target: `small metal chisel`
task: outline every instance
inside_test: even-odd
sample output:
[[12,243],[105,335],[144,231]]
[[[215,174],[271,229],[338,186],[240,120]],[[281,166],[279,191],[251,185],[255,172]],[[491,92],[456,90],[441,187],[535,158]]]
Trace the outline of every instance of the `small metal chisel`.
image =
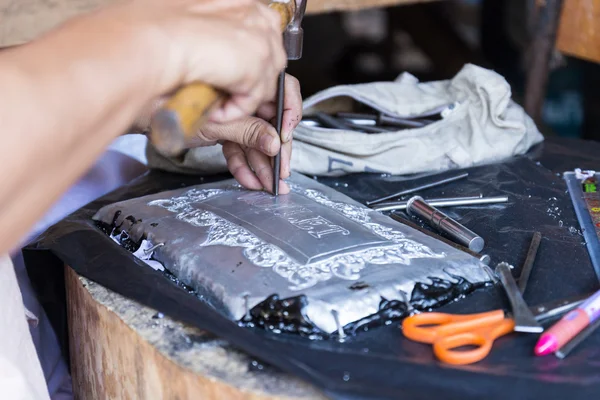
[[[285,87],[285,69],[279,74],[276,102],[276,130],[282,144],[283,144],[282,129],[284,105]],[[278,154],[274,157],[273,166],[273,194],[278,197],[279,191],[280,172],[281,164],[281,146]]]
[[[292,2],[296,5],[292,19],[285,29],[283,35],[284,46],[286,51],[288,60],[297,60],[302,57],[303,47],[303,36],[302,21],[305,14],[307,0],[285,0]],[[284,107],[285,77],[285,69],[279,74],[276,103],[276,126],[277,132],[282,144],[282,127]],[[280,150],[273,160],[273,195],[278,196],[279,192],[279,188],[281,161],[281,147]]]

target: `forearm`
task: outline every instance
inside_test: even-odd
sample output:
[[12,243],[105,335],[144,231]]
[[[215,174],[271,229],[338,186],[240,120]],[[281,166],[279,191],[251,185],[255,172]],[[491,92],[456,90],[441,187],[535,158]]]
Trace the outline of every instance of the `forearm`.
[[85,172],[114,137],[125,131],[155,92],[154,82],[144,82],[144,70],[148,65],[132,65],[132,61],[143,57],[129,57],[136,49],[135,40],[119,40],[131,36],[127,26],[117,22],[108,27],[99,23],[98,19],[88,18],[68,25],[31,45],[0,53],[0,122],[2,141],[0,152],[3,179],[0,188],[0,253],[4,253],[16,244],[59,196]]

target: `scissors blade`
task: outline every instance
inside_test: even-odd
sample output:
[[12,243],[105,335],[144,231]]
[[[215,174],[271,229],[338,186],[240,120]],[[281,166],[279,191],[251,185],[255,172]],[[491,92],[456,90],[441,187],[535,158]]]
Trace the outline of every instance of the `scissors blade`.
[[512,308],[512,314],[515,324],[514,331],[526,333],[539,333],[543,332],[543,327],[539,324],[523,299],[522,295],[512,275],[511,266],[503,261],[496,266],[495,271],[499,278],[505,290]]
[[534,314],[536,320],[541,323],[552,319],[560,317],[575,308],[592,295],[594,292],[583,295],[579,295],[556,301],[541,304],[536,306],[530,307],[530,311]]

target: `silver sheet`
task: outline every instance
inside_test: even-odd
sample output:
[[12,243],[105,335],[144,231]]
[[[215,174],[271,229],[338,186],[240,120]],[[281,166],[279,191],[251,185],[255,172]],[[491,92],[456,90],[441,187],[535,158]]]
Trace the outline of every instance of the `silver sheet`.
[[[141,258],[157,260],[183,282],[204,294],[218,310],[234,320],[240,320],[250,308],[274,294],[283,299],[303,294],[307,296],[306,316],[319,328],[328,333],[336,331],[335,312],[342,326],[376,313],[382,297],[391,300],[409,299],[416,282],[428,283],[432,277],[454,282],[461,277],[474,284],[491,280],[487,270],[477,259],[359,204],[341,193],[298,174],[289,180],[292,193],[276,198],[266,193],[246,191],[232,180],[180,189],[129,200],[104,207],[94,216],[95,220],[120,226],[113,234],[118,236],[122,230],[136,242],[143,241],[143,248],[135,253]],[[351,287],[359,280],[361,291]],[[151,248],[162,243],[162,247]]]

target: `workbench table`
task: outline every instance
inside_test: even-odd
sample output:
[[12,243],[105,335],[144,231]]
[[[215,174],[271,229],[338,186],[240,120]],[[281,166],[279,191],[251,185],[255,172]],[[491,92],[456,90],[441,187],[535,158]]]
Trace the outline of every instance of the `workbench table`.
[[[80,276],[64,264],[77,260],[89,260],[89,253],[102,260],[94,245],[75,232],[77,245],[53,249],[51,262],[44,247],[60,241],[51,228],[39,241],[25,249],[24,256],[32,283],[65,348],[69,348],[74,387],[79,399],[145,399],[149,398],[208,399],[324,399],[320,390],[235,349],[232,344],[172,319]],[[534,230],[544,236],[525,297],[530,306],[598,289],[598,278],[592,267],[560,173],[579,167],[594,170],[600,163],[600,144],[573,140],[549,139],[525,157],[519,157],[500,164],[470,169],[469,181],[429,190],[426,196],[437,197],[471,195],[474,190],[489,195],[499,191],[509,194],[509,206],[471,207],[446,211],[486,239],[486,250],[493,262],[506,261],[514,265],[517,277]],[[444,367],[435,361],[428,346],[407,341],[392,327],[381,327],[362,334],[356,343],[345,343],[337,348],[349,346],[347,354],[320,353],[331,367],[317,372],[319,361],[301,363],[322,378],[338,382],[328,388],[328,396],[344,399],[343,390],[351,392],[364,380],[377,380],[376,376],[388,374],[401,385],[404,398],[472,398],[523,398],[560,398],[568,390],[570,400],[584,398],[600,386],[595,347],[600,345],[600,335],[593,336],[574,354],[560,362],[536,359],[530,353],[534,336],[518,335],[501,340],[486,360],[465,368]],[[377,174],[318,179],[360,201],[379,196],[397,187],[396,177],[382,177]],[[486,288],[469,295],[467,299],[442,307],[448,312],[480,312],[503,306],[502,294]],[[353,352],[362,350],[370,354],[365,360],[365,376],[343,375],[342,371],[353,368],[348,364],[333,365],[338,356],[350,363]],[[298,361],[313,345],[289,350],[283,354]],[[138,295],[146,301],[159,294],[153,287]],[[122,274],[115,278],[127,283],[127,291],[137,284]],[[65,224],[60,235],[67,237],[74,234]],[[376,385],[361,388],[362,394],[377,390]],[[326,348],[328,344],[322,342],[315,347]],[[177,301],[171,310],[181,309]],[[108,265],[100,262],[101,270]],[[348,380],[349,387],[341,387]]]
[[109,290],[100,285],[79,276],[67,266],[65,272],[69,326],[69,336],[74,393],[76,399],[181,399],[219,400],[224,399],[286,400],[325,399],[316,389],[291,376],[278,372],[236,349],[228,343],[210,334],[176,321],[152,309]]

